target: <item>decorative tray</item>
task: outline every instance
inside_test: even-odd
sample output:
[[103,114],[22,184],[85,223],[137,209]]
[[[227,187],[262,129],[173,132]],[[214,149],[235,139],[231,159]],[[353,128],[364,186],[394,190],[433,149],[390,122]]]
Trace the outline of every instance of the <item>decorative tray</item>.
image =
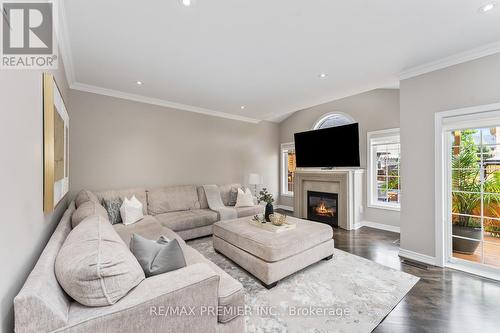
[[271,222],[267,222],[263,223],[260,221],[256,220],[252,218],[252,219],[249,220],[249,224],[268,231],[277,233],[289,230],[292,230],[296,228],[296,225],[292,223],[286,223],[280,226],[273,225]]

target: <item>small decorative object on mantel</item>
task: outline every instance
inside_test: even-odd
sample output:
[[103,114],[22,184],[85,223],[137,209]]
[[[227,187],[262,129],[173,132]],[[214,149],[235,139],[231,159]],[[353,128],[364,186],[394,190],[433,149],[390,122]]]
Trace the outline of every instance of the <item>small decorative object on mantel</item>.
[[274,212],[273,205],[271,204],[275,201],[274,200],[273,196],[267,191],[267,188],[262,188],[262,189],[259,193],[260,197],[258,199],[258,203],[265,202],[267,203],[265,209],[265,220],[270,223],[269,215],[273,214]]

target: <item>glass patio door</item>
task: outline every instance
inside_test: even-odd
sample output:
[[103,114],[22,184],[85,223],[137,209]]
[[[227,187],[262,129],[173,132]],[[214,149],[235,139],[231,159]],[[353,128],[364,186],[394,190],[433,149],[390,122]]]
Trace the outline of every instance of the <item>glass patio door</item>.
[[450,224],[449,237],[449,261],[459,263],[472,263],[500,268],[500,124],[498,127],[476,128],[453,130],[448,133],[450,151],[448,156],[449,198],[448,203]]

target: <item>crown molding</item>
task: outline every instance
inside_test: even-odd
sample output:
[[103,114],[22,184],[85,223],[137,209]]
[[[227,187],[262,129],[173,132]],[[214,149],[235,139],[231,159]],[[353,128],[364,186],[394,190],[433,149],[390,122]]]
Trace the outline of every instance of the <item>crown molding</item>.
[[67,31],[67,21],[63,1],[59,1],[59,23],[61,28],[57,32],[59,49],[63,60],[66,77],[70,89],[103,95],[132,101],[160,106],[174,109],[182,111],[186,111],[223,118],[257,124],[262,120],[227,113],[208,109],[169,101],[120,91],[77,82],[72,59],[73,59],[71,47]]
[[75,83],[75,76],[71,46],[69,39],[68,33],[66,13],[64,1],[58,1],[57,3],[59,24],[56,24],[57,30],[57,38],[59,50],[61,56],[63,61],[65,72],[67,82],[70,87]]
[[438,70],[455,65],[470,61],[491,55],[498,53],[500,53],[500,41],[492,43],[476,48],[447,57],[411,68],[402,71],[399,76],[400,80],[404,80],[434,71]]
[[211,116],[246,122],[255,124],[260,122],[262,120],[236,115],[217,111],[168,101],[160,99],[148,97],[141,95],[133,94],[111,89],[104,88],[96,86],[75,82],[69,86],[72,89],[101,95],[143,103],[160,106],[183,111],[187,111]]
[[160,106],[169,108],[217,117],[240,121],[257,124],[262,120],[251,118],[213,110],[184,104],[177,103],[165,100],[125,92],[77,82],[73,62],[73,55],[68,34],[66,11],[64,5],[64,1],[58,1],[59,24],[56,35],[60,52],[64,65],[65,73],[69,88],[76,90],[103,95],[132,101]]

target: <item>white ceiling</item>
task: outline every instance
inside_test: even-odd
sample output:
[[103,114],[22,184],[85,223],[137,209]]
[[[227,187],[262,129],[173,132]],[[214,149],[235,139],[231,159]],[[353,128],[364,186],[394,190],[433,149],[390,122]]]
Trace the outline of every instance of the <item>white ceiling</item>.
[[[259,0],[195,0],[191,7],[183,7],[178,0],[131,1],[127,0],[65,0],[63,19],[67,28],[65,48],[69,70],[74,73],[71,84],[74,88],[108,94],[192,111],[244,119],[277,119],[288,113],[352,94],[376,88],[397,86],[400,73],[407,69],[500,41],[500,6],[484,15],[477,12],[485,0]],[[323,80],[317,76],[321,73],[329,73]],[[140,86],[136,84],[137,79],[145,83]]]

